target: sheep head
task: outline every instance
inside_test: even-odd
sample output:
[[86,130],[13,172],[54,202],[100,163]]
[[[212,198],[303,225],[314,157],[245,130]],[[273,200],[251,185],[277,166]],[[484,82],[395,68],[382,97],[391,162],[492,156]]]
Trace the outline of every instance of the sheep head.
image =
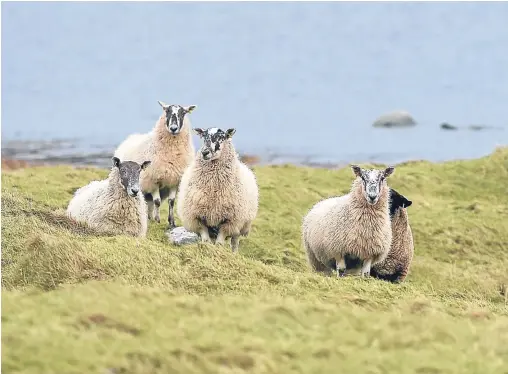
[[383,170],[373,169],[364,169],[356,165],[351,165],[352,170],[357,177],[361,179],[362,185],[361,183],[363,195],[368,204],[374,205],[378,202],[383,190],[387,188],[386,178],[393,174],[395,167],[391,166]]
[[225,131],[221,129],[217,128],[209,128],[207,129],[195,128],[194,131],[197,135],[199,135],[202,141],[202,145],[200,149],[200,154],[203,160],[208,161],[214,160],[219,158],[221,154],[224,144],[230,140],[236,131],[233,127]]
[[145,161],[141,164],[131,161],[127,161],[121,162],[117,156],[112,158],[113,163],[113,167],[118,169],[119,183],[129,196],[133,197],[137,196],[140,190],[140,186],[139,182],[140,176],[140,172],[150,165],[152,161]]
[[158,101],[159,105],[162,107],[165,114],[165,123],[166,127],[170,134],[174,136],[178,135],[182,129],[184,123],[184,119],[185,115],[193,111],[196,107],[196,105],[185,106],[169,104],[163,103],[165,102]]

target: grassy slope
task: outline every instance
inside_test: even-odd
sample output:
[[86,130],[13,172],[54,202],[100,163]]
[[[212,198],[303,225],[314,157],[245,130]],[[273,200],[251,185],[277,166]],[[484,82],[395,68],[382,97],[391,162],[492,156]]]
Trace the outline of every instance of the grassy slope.
[[[504,181],[508,180],[508,149],[504,148],[483,159],[439,164],[421,162],[399,165],[389,184],[415,202],[409,210],[417,252],[408,280],[399,286],[371,279],[339,279],[312,274],[308,269],[300,242],[300,225],[303,214],[320,198],[347,192],[353,177],[349,168],[336,171],[294,167],[256,167],[261,193],[260,210],[250,237],[240,242],[240,253],[234,256],[228,249],[202,245],[174,248],[167,244],[163,232],[164,224],[150,224],[148,240],[138,240],[125,237],[101,237],[82,226],[74,225],[60,215],[75,189],[108,173],[104,170],[61,167],[23,169],[2,174],[2,367],[4,373],[199,373],[291,373],[358,372],[371,373],[508,373],[508,311],[506,296],[508,260],[508,200]],[[166,204],[162,215],[167,217]]]

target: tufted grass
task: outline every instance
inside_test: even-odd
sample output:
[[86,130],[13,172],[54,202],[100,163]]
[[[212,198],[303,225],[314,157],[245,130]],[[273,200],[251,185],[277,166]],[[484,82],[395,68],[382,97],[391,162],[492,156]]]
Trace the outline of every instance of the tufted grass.
[[[150,223],[148,239],[141,240],[120,236],[102,236],[65,218],[63,212],[75,189],[94,179],[106,177],[107,170],[64,166],[26,168],[2,173],[2,368],[5,373],[319,373],[337,372],[390,373],[508,373],[508,202],[506,184],[508,177],[508,148],[499,149],[483,159],[443,163],[411,162],[398,166],[389,184],[414,202],[409,211],[417,251],[407,282],[397,285],[371,279],[325,277],[309,272],[299,238],[302,215],[319,199],[348,191],[352,178],[351,169],[331,170],[287,166],[255,167],[260,187],[260,209],[250,237],[240,242],[240,254],[234,255],[228,249],[202,244],[178,248],[168,245],[163,224]],[[161,216],[167,218],[166,203]]]

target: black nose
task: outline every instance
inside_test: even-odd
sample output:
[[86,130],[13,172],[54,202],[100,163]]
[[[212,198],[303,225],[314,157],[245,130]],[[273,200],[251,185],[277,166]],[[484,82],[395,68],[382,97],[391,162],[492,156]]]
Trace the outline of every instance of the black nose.
[[202,153],[203,156],[205,157],[209,155],[210,153],[210,151],[208,150],[203,150]]
[[178,127],[174,125],[173,124],[170,128],[170,131],[175,132],[178,130]]
[[139,191],[138,189],[134,188],[132,188],[131,191],[134,196],[138,196],[137,195]]

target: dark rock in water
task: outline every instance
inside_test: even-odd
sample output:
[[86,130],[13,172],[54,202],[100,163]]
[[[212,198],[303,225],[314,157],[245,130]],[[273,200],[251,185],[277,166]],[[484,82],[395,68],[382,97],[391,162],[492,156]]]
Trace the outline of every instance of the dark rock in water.
[[441,123],[440,128],[446,130],[457,130],[458,128],[458,127],[445,122],[443,123]]
[[469,128],[468,129],[473,131],[490,130],[502,130],[502,128],[494,126],[482,125],[471,125],[467,127]]
[[187,231],[184,227],[176,227],[171,230],[167,230],[166,234],[171,244],[178,245],[185,245],[200,242],[200,236],[192,232]]
[[384,128],[392,128],[411,127],[415,126],[416,122],[412,116],[408,112],[404,111],[393,111],[395,112],[388,113],[381,116],[373,123],[373,127]]

